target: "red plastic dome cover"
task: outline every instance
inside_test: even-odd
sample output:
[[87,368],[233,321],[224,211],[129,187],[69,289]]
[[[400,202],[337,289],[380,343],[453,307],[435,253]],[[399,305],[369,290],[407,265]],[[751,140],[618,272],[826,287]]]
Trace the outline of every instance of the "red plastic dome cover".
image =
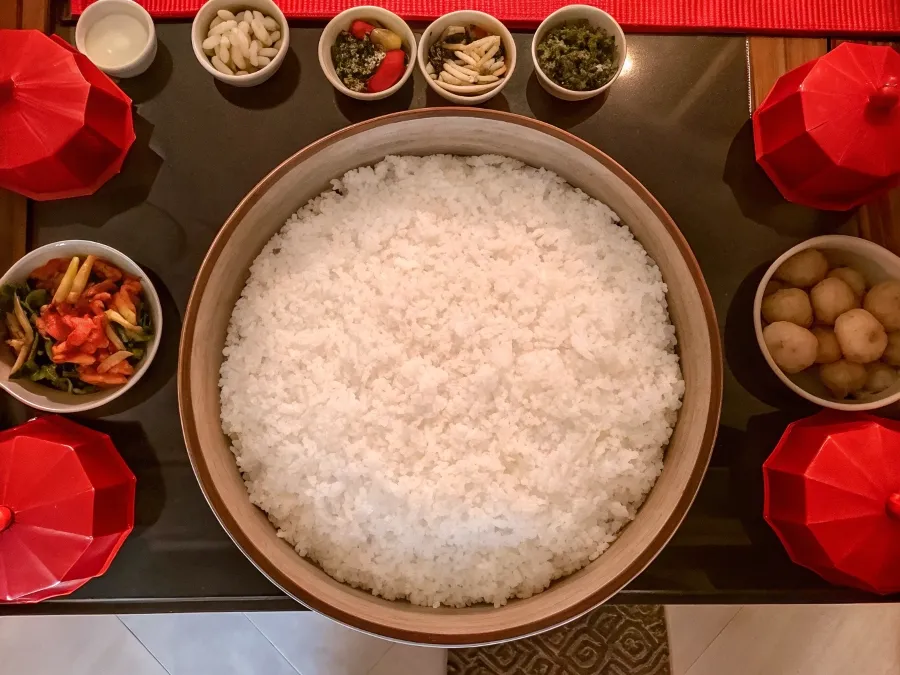
[[20,426],[0,433],[0,603],[29,603],[70,593],[91,579],[104,573],[133,527],[136,478],[121,458],[107,435],[88,429],[58,416],[50,416],[32,420]]
[[86,57],[57,36],[49,37],[37,30],[0,30],[0,186],[36,200],[46,200],[92,194],[111,177],[119,172],[124,158],[135,139],[130,99]]
[[775,449],[763,466],[765,489],[764,518],[776,532],[793,561],[812,570],[830,582],[882,594],[900,592],[900,422],[858,413],[824,411],[789,425]]
[[869,201],[897,184],[900,178],[900,53],[891,47],[843,43],[832,51],[783,75],[753,115],[753,125],[756,159],[787,200],[816,208],[834,210],[847,210]]

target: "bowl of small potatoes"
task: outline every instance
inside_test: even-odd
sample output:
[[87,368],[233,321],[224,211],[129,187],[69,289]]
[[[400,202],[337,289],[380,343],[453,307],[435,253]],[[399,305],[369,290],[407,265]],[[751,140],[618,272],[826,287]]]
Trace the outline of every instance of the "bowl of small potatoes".
[[782,382],[800,396],[821,406],[833,409],[863,411],[883,407],[900,400],[900,258],[877,244],[852,236],[830,235],[807,240],[787,251],[770,266],[757,289],[753,307],[756,337],[766,361]]

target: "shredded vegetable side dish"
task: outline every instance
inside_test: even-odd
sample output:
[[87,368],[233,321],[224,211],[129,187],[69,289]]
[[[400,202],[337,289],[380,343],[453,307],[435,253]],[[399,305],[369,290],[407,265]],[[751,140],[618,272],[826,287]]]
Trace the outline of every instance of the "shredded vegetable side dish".
[[153,338],[152,321],[144,299],[141,281],[104,260],[90,255],[85,257],[55,258],[30,273],[25,283],[4,285],[0,290],[0,309],[6,334],[5,341],[16,357],[9,378],[26,378],[68,393],[81,394],[91,393],[101,388],[126,384],[145,354],[147,345]]

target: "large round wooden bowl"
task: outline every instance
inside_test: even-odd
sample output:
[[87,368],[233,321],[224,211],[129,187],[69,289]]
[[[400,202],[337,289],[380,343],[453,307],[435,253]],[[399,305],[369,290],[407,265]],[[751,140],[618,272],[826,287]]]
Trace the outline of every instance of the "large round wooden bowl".
[[[427,109],[395,114],[348,127],[301,150],[263,179],[237,207],[214,241],[196,279],[184,323],[179,366],[179,405],[188,451],[203,492],[227,532],[258,568],[284,591],[306,605],[348,625],[392,639],[439,645],[481,644],[520,637],[557,626],[580,615],[608,599],[646,567],[668,541],[687,512],[706,469],[717,430],[722,388],[721,350],[712,302],[695,258],[673,221],[643,186],[612,159],[580,139],[544,123],[511,114],[472,109]],[[330,181],[351,169],[376,163],[388,154],[428,155],[438,153],[469,155],[491,153],[513,157],[533,166],[547,168],[611,207],[630,228],[656,262],[668,287],[669,311],[676,330],[686,391],[674,434],[667,449],[664,471],[635,519],[605,553],[582,570],[557,581],[541,594],[497,608],[485,605],[462,609],[420,607],[401,601],[388,601],[336,581],[278,537],[266,514],[251,504],[220,422],[219,373],[226,330],[233,307],[247,279],[249,266],[268,240],[298,208],[330,186]]]

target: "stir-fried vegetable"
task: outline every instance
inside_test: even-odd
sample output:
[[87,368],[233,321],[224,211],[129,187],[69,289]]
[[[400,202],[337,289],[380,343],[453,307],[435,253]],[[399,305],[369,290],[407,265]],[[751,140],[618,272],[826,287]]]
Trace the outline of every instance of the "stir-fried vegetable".
[[9,377],[26,378],[71,393],[81,394],[95,391],[99,388],[124,384],[135,372],[134,368],[144,356],[146,343],[153,338],[150,315],[142,296],[142,282],[107,262],[90,255],[81,262],[78,257],[53,259],[32,272],[25,284],[3,286],[0,290],[0,311],[8,345],[16,356]]

